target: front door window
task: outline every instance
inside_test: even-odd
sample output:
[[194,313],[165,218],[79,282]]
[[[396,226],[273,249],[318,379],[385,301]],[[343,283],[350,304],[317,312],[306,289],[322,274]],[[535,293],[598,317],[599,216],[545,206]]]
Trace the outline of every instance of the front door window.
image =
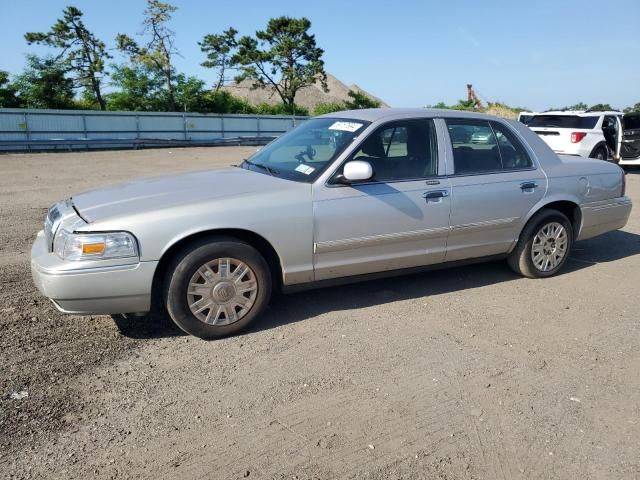
[[418,119],[393,122],[382,126],[368,137],[352,157],[353,160],[363,160],[371,164],[374,175],[372,180],[376,182],[391,182],[425,178],[437,175],[437,144],[435,128],[432,120]]

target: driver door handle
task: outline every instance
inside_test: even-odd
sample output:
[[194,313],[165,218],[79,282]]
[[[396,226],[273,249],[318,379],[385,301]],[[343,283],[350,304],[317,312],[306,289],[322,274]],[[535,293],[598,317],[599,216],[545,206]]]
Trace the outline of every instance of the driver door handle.
[[520,186],[521,190],[531,190],[537,188],[538,185],[534,182],[522,182]]
[[429,200],[433,200],[448,197],[450,193],[446,190],[435,190],[433,191],[429,191],[424,193],[423,196],[428,203]]

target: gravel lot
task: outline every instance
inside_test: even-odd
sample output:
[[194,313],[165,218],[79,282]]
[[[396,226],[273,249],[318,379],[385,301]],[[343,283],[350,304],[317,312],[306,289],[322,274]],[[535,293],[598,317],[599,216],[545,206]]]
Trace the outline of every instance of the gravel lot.
[[[61,315],[34,291],[29,272],[29,248],[48,205],[75,192],[132,178],[234,163],[255,149],[240,147],[0,156],[0,478],[217,478],[516,479],[523,478],[640,479],[640,325],[640,211],[637,206],[626,229],[577,244],[564,274],[547,280],[521,279],[499,262],[301,293],[276,299],[264,319],[247,334],[211,343],[180,335],[160,313],[136,320]],[[627,175],[628,193],[640,205],[640,171]]]

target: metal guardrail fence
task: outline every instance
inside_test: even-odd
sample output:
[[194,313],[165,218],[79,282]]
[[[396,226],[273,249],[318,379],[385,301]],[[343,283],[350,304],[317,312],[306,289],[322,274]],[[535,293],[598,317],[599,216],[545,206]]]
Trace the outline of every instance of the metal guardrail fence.
[[0,151],[16,151],[127,148],[209,145],[257,145],[264,144],[292,128],[298,123],[309,119],[305,117],[258,115],[226,115],[170,112],[120,112],[81,110],[0,109]]

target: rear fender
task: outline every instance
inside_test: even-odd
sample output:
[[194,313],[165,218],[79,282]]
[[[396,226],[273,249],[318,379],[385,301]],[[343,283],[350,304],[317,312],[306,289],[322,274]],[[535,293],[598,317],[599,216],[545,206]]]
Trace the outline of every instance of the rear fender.
[[553,195],[545,196],[531,209],[523,219],[520,228],[517,239],[514,242],[510,249],[510,251],[514,248],[517,243],[524,228],[533,216],[542,209],[547,207],[557,202],[569,202],[575,205],[575,209],[572,221],[574,232],[574,238],[578,238],[580,232],[582,228],[582,216],[580,206],[580,201],[577,196],[569,194],[555,194]]

